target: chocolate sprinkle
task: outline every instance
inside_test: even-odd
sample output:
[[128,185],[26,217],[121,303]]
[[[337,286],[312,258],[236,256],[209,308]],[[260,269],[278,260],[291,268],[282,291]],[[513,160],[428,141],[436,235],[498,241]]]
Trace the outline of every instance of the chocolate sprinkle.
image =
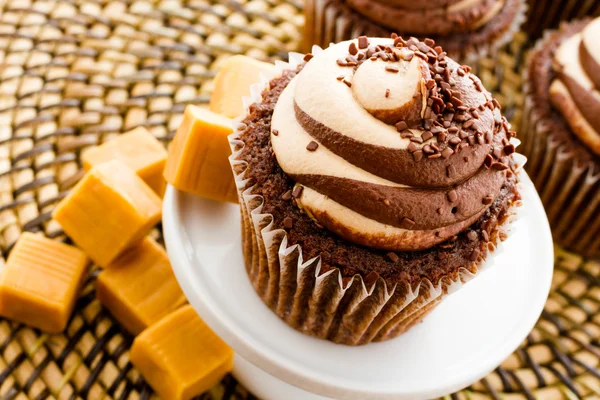
[[443,150],[442,150],[441,154],[444,159],[448,159],[454,152],[450,147],[447,147]]
[[480,250],[478,249],[474,249],[470,256],[470,260],[472,261],[476,261],[479,257],[480,255]]
[[304,56],[303,60],[306,62],[308,62],[314,57],[313,54],[309,53],[308,53]]
[[496,162],[492,164],[491,168],[495,170],[505,170],[510,168],[505,164],[500,162]]
[[311,141],[306,147],[307,150],[312,152],[316,151],[319,146],[317,142],[313,141]]
[[279,135],[279,131],[276,129],[274,129],[273,128],[272,133],[274,136],[278,136]]
[[369,42],[368,38],[365,36],[360,36],[358,39],[358,45],[359,49],[364,49],[368,48]]
[[407,150],[411,153],[413,153],[418,150],[418,147],[412,142],[410,142],[407,147]]
[[385,69],[386,71],[394,73],[398,73],[399,72],[399,68],[394,66],[386,66]]
[[354,56],[355,55],[358,53],[358,49],[356,44],[355,42],[351,42],[349,46],[349,53]]
[[399,133],[400,132],[401,132],[409,128],[406,122],[404,121],[399,121],[395,126]]
[[456,191],[454,190],[450,190],[447,194],[447,198],[449,202],[453,203],[457,201],[458,200],[458,196]]
[[493,196],[489,195],[482,199],[482,203],[485,205],[488,205],[492,203],[494,199]]
[[389,98],[390,94],[390,89],[386,89],[385,96],[387,98]]
[[396,263],[399,259],[398,255],[392,252],[388,252],[386,255],[390,261]]
[[515,151],[515,146],[512,144],[508,144],[503,148],[504,152],[506,155],[510,155],[514,153]]
[[345,84],[350,88],[352,87],[352,83],[346,79],[344,79],[343,82]]
[[420,150],[419,150],[415,152],[414,151],[413,156],[416,161],[420,161],[423,157],[423,152]]
[[292,197],[296,199],[297,198],[298,198],[302,195],[304,188],[304,187],[299,185],[294,188],[292,193]]
[[291,217],[285,217],[283,221],[283,224],[284,228],[288,230],[292,228],[293,224],[293,221]]
[[412,220],[412,219],[405,217],[401,220],[400,227],[406,229],[410,229],[415,225],[415,221]]
[[292,190],[288,190],[281,196],[282,200],[286,201],[291,200],[292,196]]

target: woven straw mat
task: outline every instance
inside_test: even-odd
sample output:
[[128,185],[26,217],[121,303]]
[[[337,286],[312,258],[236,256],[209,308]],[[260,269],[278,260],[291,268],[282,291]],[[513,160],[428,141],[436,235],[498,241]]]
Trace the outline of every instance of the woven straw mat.
[[[84,147],[96,145],[136,126],[143,125],[166,144],[172,138],[186,104],[207,104],[211,90],[211,80],[222,61],[231,54],[241,53],[265,60],[283,58],[299,44],[303,22],[301,0],[169,0],[153,2],[130,0],[0,1],[0,247],[3,261],[22,231],[40,231],[57,240],[65,239],[59,227],[50,217],[52,208],[82,176],[79,154]],[[50,336],[11,321],[0,319],[0,399],[60,399],[151,398],[153,392],[128,361],[128,351],[132,338],[121,329],[95,298],[92,272],[65,334]],[[524,344],[491,375],[451,398],[467,399],[600,398],[600,375],[598,371],[600,356],[600,265],[558,249],[554,287],[543,316]],[[523,61],[526,38],[521,34],[507,47],[475,68],[487,87],[494,89],[508,116],[517,121],[521,104],[519,67]],[[228,375],[219,385],[200,397],[206,399],[255,398]],[[160,240],[160,226],[152,233]]]

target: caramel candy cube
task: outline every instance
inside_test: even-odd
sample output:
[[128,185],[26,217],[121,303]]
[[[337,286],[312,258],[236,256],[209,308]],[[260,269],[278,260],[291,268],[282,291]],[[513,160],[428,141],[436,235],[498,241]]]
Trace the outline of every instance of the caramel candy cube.
[[228,158],[231,152],[227,136],[232,133],[232,120],[207,110],[190,105],[185,110],[183,120],[177,131],[170,147],[164,175],[166,180],[172,185],[179,190],[214,200],[221,201],[238,202],[237,190]]
[[166,162],[167,152],[164,146],[145,128],[140,127],[133,130],[106,142],[99,146],[93,147],[85,151],[82,155],[82,160],[84,169],[88,170],[95,166],[110,160],[120,160],[132,169],[162,198],[166,184],[162,174]]
[[9,256],[4,269],[0,269],[0,316],[15,320],[49,333],[58,333],[64,330],[72,312],[80,289],[86,275],[88,259],[84,252],[77,248],[36,234],[26,232],[21,235]]
[[250,86],[261,81],[260,74],[264,72],[269,73],[275,71],[275,66],[243,55],[236,55],[227,59],[217,74],[214,80],[214,87],[210,101],[210,110],[214,112],[230,118],[236,118],[244,113],[242,98],[250,95]]
[[121,161],[112,160],[92,168],[58,205],[53,212],[53,216],[75,243],[85,251],[95,263],[104,268],[124,250],[140,241],[161,218],[161,200],[156,194],[134,171]]
[[190,399],[202,393],[215,385],[232,369],[233,357],[233,351],[204,323],[191,306],[187,305],[170,314],[141,333],[135,340],[131,349],[130,356],[131,361],[161,398],[172,400]]
[[150,237],[146,237],[143,241],[125,251],[106,267],[98,276],[96,289],[99,300],[126,329],[133,334],[137,335],[149,326],[186,303],[186,299],[180,288],[172,271],[167,254],[163,248]]

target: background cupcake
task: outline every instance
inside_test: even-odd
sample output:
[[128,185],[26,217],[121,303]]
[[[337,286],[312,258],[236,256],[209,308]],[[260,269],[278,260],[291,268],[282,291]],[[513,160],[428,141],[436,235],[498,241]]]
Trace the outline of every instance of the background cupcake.
[[528,0],[529,10],[527,14],[527,22],[523,27],[532,38],[539,38],[546,29],[554,29],[558,27],[561,21],[567,21],[589,17],[600,16],[600,3],[596,0]]
[[538,190],[546,208],[556,241],[560,244],[581,254],[592,256],[600,256],[600,153],[600,50],[598,39],[600,35],[600,18],[592,21],[588,19],[564,24],[560,30],[547,32],[544,38],[538,42],[530,57],[525,82],[525,109],[520,134],[523,139],[523,153],[529,157],[527,169]]
[[473,61],[487,54],[492,50],[508,42],[524,20],[525,0],[479,0],[475,1],[457,0],[441,0],[416,2],[412,0],[307,0],[305,6],[306,21],[304,41],[307,51],[313,43],[325,47],[330,43],[348,39],[361,35],[388,37],[393,32],[405,36],[415,36],[419,38],[431,37],[453,57],[461,61]]
[[243,246],[248,274],[258,294],[277,315],[298,330],[333,342],[354,345],[390,339],[414,325],[448,294],[474,276],[505,233],[501,227],[519,197],[510,140],[514,134],[501,114],[498,104],[469,70],[450,59],[432,40],[374,39],[363,38],[334,45],[314,55],[308,54],[297,68],[283,69],[276,78],[267,83],[231,139],[233,154],[231,159],[240,194],[243,226]]

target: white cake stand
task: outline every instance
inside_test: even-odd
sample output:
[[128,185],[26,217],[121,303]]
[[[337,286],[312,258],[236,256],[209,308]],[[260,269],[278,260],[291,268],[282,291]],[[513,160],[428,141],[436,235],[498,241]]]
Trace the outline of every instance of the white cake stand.
[[544,210],[532,183],[523,171],[523,205],[519,210],[519,219],[513,223],[512,232],[500,253],[488,258],[489,266],[480,275],[444,301],[418,325],[399,337],[386,342],[357,347],[338,345],[301,334],[284,323],[264,305],[254,291],[246,275],[241,249],[239,206],[217,203],[179,192],[169,186],[164,200],[163,225],[167,249],[177,278],[189,301],[208,325],[236,351],[234,374],[241,383],[258,396],[265,399],[425,399],[444,395],[463,388],[485,376],[514,351],[530,331],[539,317],[549,292],[553,268],[553,248],[550,230]]

